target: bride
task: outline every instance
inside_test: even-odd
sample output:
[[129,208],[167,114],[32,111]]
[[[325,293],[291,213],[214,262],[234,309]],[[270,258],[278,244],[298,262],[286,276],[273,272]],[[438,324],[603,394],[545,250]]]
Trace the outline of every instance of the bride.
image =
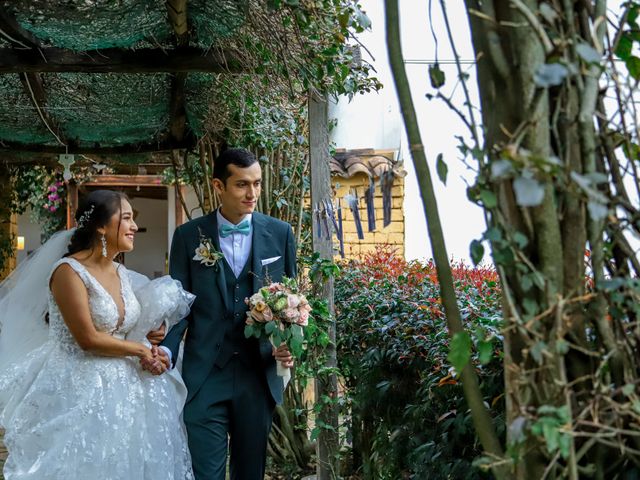
[[167,370],[164,359],[146,339],[146,335],[165,321],[165,329],[187,314],[193,297],[167,276],[151,282],[112,260],[118,253],[132,251],[136,229],[131,205],[123,194],[106,189],[90,193],[76,215],[77,229],[57,234],[25,262],[0,287],[0,427],[5,429],[4,441],[9,453],[4,469],[5,480],[62,480],[99,478],[119,480],[193,479],[185,431],[180,416],[186,391],[178,372],[155,376]]

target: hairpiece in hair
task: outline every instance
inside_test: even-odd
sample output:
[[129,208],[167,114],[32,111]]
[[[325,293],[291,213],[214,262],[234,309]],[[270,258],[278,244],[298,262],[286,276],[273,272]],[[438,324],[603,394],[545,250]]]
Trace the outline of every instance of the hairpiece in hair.
[[78,221],[78,228],[84,228],[87,224],[88,223],[93,212],[96,206],[92,204],[89,209],[84,212],[81,216]]

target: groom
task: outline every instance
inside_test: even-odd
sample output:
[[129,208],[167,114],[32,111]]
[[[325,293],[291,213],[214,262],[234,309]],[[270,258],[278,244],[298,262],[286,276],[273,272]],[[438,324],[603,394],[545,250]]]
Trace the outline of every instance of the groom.
[[[292,230],[289,224],[254,211],[261,191],[261,168],[254,155],[243,149],[230,149],[223,152],[214,163],[213,184],[222,205],[217,211],[189,222],[177,228],[173,237],[170,259],[170,275],[196,296],[190,315],[171,328],[160,347],[175,363],[181,341],[186,332],[182,372],[188,391],[184,414],[194,471],[197,480],[224,480],[229,446],[231,478],[239,480],[260,480],[264,478],[267,444],[275,404],[283,400],[283,382],[276,372],[276,360],[290,368],[294,363],[286,347],[274,350],[269,342],[244,337],[247,306],[243,300],[259,290],[265,281],[281,281],[283,275],[296,278],[296,250]],[[212,248],[198,251],[199,246],[208,241]]]

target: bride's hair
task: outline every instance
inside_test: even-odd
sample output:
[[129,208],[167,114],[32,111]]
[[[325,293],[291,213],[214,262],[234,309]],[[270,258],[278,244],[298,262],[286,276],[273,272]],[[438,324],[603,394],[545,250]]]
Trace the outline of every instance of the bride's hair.
[[97,229],[106,226],[113,215],[121,211],[121,204],[123,200],[129,201],[128,197],[122,192],[110,190],[96,190],[89,193],[80,204],[75,216],[77,227],[69,243],[68,251],[65,255],[65,257],[83,250],[92,250],[98,242],[98,234]]

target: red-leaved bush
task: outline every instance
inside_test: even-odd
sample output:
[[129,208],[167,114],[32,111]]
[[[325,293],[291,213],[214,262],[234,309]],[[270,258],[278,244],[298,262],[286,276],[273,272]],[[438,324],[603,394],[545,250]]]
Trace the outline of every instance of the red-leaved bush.
[[[353,439],[354,464],[361,463],[367,478],[483,478],[483,474],[471,466],[472,461],[480,452],[460,386],[447,360],[449,340],[434,262],[406,262],[389,246],[382,246],[372,253],[342,264],[340,277],[336,281],[336,307],[338,360],[345,382],[348,409],[344,417],[350,419],[349,431]],[[465,326],[476,343],[489,344],[489,359],[482,365],[475,350],[472,358],[480,379],[483,393],[500,430],[503,425],[501,338],[500,290],[496,272],[489,267],[472,268],[461,262],[454,262],[453,273],[458,302]]]

